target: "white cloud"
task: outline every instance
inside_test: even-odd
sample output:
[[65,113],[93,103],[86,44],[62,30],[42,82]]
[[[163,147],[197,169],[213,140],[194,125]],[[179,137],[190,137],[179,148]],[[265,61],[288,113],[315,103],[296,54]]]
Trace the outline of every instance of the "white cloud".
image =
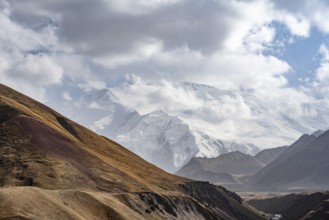
[[228,94],[221,97],[221,102],[214,98],[207,95],[199,97],[194,91],[189,89],[180,84],[174,84],[168,81],[163,80],[158,84],[151,84],[139,78],[134,84],[129,83],[121,87],[113,88],[111,89],[119,99],[123,103],[130,108],[137,109],[140,113],[145,114],[159,109],[164,110],[173,114],[180,115],[185,112],[189,115],[190,113],[205,121],[209,121],[212,123],[216,123],[230,118],[243,119],[247,119],[251,117],[249,108],[245,103],[242,97],[237,94],[233,96]]
[[[255,135],[251,132],[264,134],[265,128],[275,130],[278,138],[279,126],[283,126],[287,136],[296,136],[296,132],[289,126],[275,123],[282,115],[293,115],[291,120],[301,121],[295,125],[301,131],[312,123],[308,122],[321,115],[320,107],[326,100],[313,100],[314,93],[324,94],[328,93],[329,67],[329,53],[327,47],[323,45],[319,50],[323,57],[313,82],[311,78],[305,85],[309,87],[304,90],[300,88],[291,89],[286,75],[291,69],[288,62],[268,53],[274,43],[278,33],[276,22],[286,25],[291,34],[288,38],[292,40],[297,36],[304,38],[312,37],[310,31],[312,27],[316,27],[325,34],[329,34],[328,3],[319,0],[309,1],[287,1],[253,0],[249,1],[201,0],[138,0],[104,0],[90,1],[86,0],[44,1],[27,0],[23,1],[0,1],[0,81],[40,99],[46,100],[47,87],[60,86],[68,92],[60,93],[66,99],[71,99],[69,87],[86,91],[103,88],[110,84],[115,84],[127,73],[134,73],[136,77],[130,77],[126,93],[118,94],[127,105],[146,113],[152,109],[165,108],[169,111],[178,114],[189,112],[194,115],[192,124],[209,130],[213,133],[233,137]],[[175,85],[181,81],[189,81],[213,85],[224,90],[228,90],[238,93],[234,96],[223,95],[221,102],[210,98],[199,98],[194,92],[185,90]],[[271,112],[267,115],[255,115],[245,97],[239,93],[242,89],[260,92],[256,100],[262,100]],[[214,122],[221,124],[221,130],[214,129]],[[264,128],[254,121],[264,121]]]
[[[161,109],[164,110],[168,110],[172,112],[181,111],[198,108],[202,106],[202,103],[191,93],[186,92],[181,88],[176,88],[171,82],[163,80],[158,84],[150,84],[145,82],[138,77],[133,83],[127,84],[123,87],[124,93],[119,87],[119,90],[114,90],[115,94],[125,103],[125,105],[133,109],[138,109],[138,111],[144,114],[148,113],[153,110]],[[134,94],[135,98],[132,98],[132,94]]]
[[276,7],[279,13],[279,19],[285,23],[289,27],[293,34],[300,36],[307,37],[309,36],[309,31],[311,26],[317,27],[320,31],[325,33],[329,33],[329,26],[327,13],[329,9],[328,1],[323,0],[301,1],[288,1],[281,0],[277,1],[272,1]]
[[324,107],[328,106],[329,100],[329,50],[325,44],[322,44],[319,49],[318,53],[322,56],[321,57],[320,63],[318,67],[314,72],[315,76],[315,80],[309,82],[309,86],[312,90],[314,94],[317,98],[318,100],[323,106]]
[[321,44],[320,49],[319,47],[319,52],[321,56],[322,54],[322,60],[325,61],[329,61],[329,50],[325,44]]
[[[59,14],[58,25],[52,35],[55,43],[58,38],[73,47],[78,56],[61,54],[56,60],[62,67],[66,75],[71,79],[85,81],[77,83],[92,88],[91,82],[111,80],[112,75],[121,75],[131,71],[143,77],[157,80],[165,78],[175,81],[187,80],[208,83],[226,88],[235,88],[241,86],[254,88],[258,87],[277,86],[285,85],[286,81],[283,75],[290,68],[287,63],[272,56],[266,56],[261,53],[274,41],[276,30],[270,23],[275,19],[276,13],[273,4],[269,1],[194,1],[163,0],[153,1],[144,0],[138,1],[97,1],[93,4],[70,2],[77,7],[70,7],[71,13],[67,14],[67,10],[58,10],[66,5],[62,2],[55,3],[48,1],[38,5],[29,0],[25,4],[43,12],[43,16],[48,11],[51,18],[55,14]],[[82,19],[72,19],[77,14],[85,13],[86,7],[79,7],[83,4],[87,4],[90,9],[90,16]],[[99,70],[84,61],[86,60],[100,64],[111,72],[103,71],[103,75],[98,74]],[[19,17],[23,12],[16,7],[20,3],[13,3],[14,16]],[[25,18],[29,16],[35,19],[35,15],[24,12]],[[112,10],[121,12],[127,10],[127,14],[116,14]],[[129,10],[138,12],[131,17]],[[139,13],[139,9],[146,12]],[[108,7],[104,8],[104,2]],[[81,76],[77,76],[81,72]]]
[[231,50],[235,51],[243,47],[244,41],[247,35],[251,35],[257,31],[261,30],[273,21],[272,8],[272,4],[268,1],[261,1],[258,0],[254,1],[230,1],[230,3],[225,3],[231,7],[228,7],[231,12],[228,17],[228,21],[230,25],[229,33],[224,41],[225,49]]
[[101,80],[90,80],[87,82],[85,82],[78,84],[78,87],[82,89],[86,92],[92,91],[94,89],[102,89],[106,87],[106,82]]
[[7,1],[2,1],[8,3],[0,7],[0,24],[1,28],[0,33],[0,39],[2,43],[1,50],[9,52],[32,52],[57,51],[70,51],[68,46],[59,43],[56,34],[56,26],[46,23],[42,27],[37,30],[34,30],[30,27],[26,25],[21,25],[16,22],[12,17],[13,17],[10,5]]
[[101,0],[108,4],[110,9],[121,13],[125,13],[129,14],[138,15],[149,13],[161,7],[162,7],[180,2],[181,0],[110,0],[112,1],[106,0]]
[[69,92],[68,91],[64,91],[62,94],[62,96],[66,101],[70,101],[73,100],[73,99]]
[[282,74],[286,73],[291,67],[285,62],[280,60],[275,57],[271,56],[267,56],[252,54],[217,54],[211,58],[212,66],[208,66],[209,70],[214,74],[209,75],[209,77],[205,77],[206,82],[211,84],[216,85],[221,88],[228,89],[243,87],[257,89],[262,88],[266,88],[270,89],[274,87],[280,87],[285,85],[286,81]]
[[319,0],[315,0],[313,1],[305,1],[304,4],[303,11],[312,23],[320,29],[321,31],[325,33],[329,33],[329,26],[327,13],[329,9],[329,5],[327,1]]
[[22,26],[11,20],[11,13],[10,4],[3,0],[0,9],[0,24],[1,28],[0,33],[0,82],[12,87],[39,100],[46,101],[46,88],[43,86],[47,86],[60,83],[63,75],[63,70],[59,64],[55,60],[52,55],[47,52],[50,51],[54,48],[60,49],[52,27],[48,26],[43,28],[37,32],[27,27]]
[[245,39],[245,46],[248,51],[256,51],[254,52],[262,51],[268,47],[269,45],[270,47],[272,42],[273,42],[275,35],[275,29],[271,27],[267,26],[261,26],[263,27],[258,27],[252,30],[251,33],[248,34]]
[[311,23],[308,19],[303,16],[295,15],[285,12],[279,11],[281,12],[277,12],[277,16],[276,14],[277,19],[286,25],[289,29],[292,34],[297,36],[304,37],[309,37],[310,27],[311,29]]
[[316,73],[316,77],[319,81],[323,83],[325,82],[329,82],[329,64],[328,62],[324,62],[324,64],[323,62],[317,70]]
[[29,81],[30,81],[34,84],[47,86],[47,85],[60,83],[63,75],[63,71],[62,67],[55,62],[50,56],[46,55],[35,55],[29,54],[16,61],[12,62],[11,67],[8,71],[7,75],[12,78],[24,78]]
[[143,61],[147,61],[149,58],[158,53],[162,50],[162,44],[160,41],[153,39],[149,39],[144,42],[141,42],[137,45],[136,45],[134,49],[128,53],[126,53],[120,54],[120,53],[113,55],[105,55],[97,57],[96,56],[93,60],[97,63],[101,64],[111,69],[114,69],[120,66],[124,66],[129,64],[138,62]]
[[326,128],[326,124],[329,120],[323,113],[329,110],[329,105],[319,101],[313,98],[309,90],[294,89],[290,88],[272,87],[271,89],[263,88],[255,90],[247,90],[239,89],[226,91],[200,85],[186,84],[174,84],[167,81],[163,81],[157,84],[151,84],[139,78],[132,83],[126,84],[112,89],[118,99],[123,103],[130,108],[138,110],[140,113],[145,114],[155,110],[161,109],[179,117],[188,122],[192,129],[197,129],[209,135],[217,137],[226,141],[239,140],[249,141],[263,147],[277,146],[291,143],[303,133],[311,132],[319,128]]
[[324,44],[322,44],[319,49],[319,54],[322,56],[320,65],[319,66],[316,71],[316,78],[318,82],[317,85],[319,87],[327,86],[329,83],[329,51],[326,45]]

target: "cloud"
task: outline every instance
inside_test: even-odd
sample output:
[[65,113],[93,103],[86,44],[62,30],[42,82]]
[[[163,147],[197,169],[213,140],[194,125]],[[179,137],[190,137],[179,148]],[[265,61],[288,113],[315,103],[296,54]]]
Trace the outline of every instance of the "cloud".
[[45,27],[37,32],[18,24],[11,19],[11,10],[10,5],[7,1],[2,1],[0,7],[0,24],[1,28],[0,35],[0,82],[12,87],[39,100],[46,101],[46,89],[44,86],[60,83],[63,73],[61,66],[54,60],[52,54],[48,52],[54,48],[60,48],[59,46],[52,27]]
[[220,102],[215,98],[208,95],[206,90],[203,95],[201,87],[201,94],[195,92],[188,84],[184,83],[175,84],[169,81],[162,80],[160,83],[155,84],[151,84],[134,75],[131,75],[127,78],[134,78],[134,81],[111,89],[120,100],[125,105],[132,109],[137,109],[140,113],[145,114],[160,109],[173,114],[181,115],[183,113],[188,115],[192,114],[202,119],[202,120],[214,123],[220,122],[229,118],[244,119],[250,118],[250,109],[244,102],[243,98],[238,94],[228,93],[220,97]]
[[35,84],[47,86],[47,85],[60,83],[62,78],[63,73],[63,69],[49,56],[45,55],[35,55],[29,54],[12,63],[10,68],[7,72],[8,77],[13,78],[26,78],[26,80],[30,81]]
[[291,29],[292,32],[298,35],[307,37],[309,32],[310,26],[315,26],[321,31],[325,33],[329,33],[329,26],[328,21],[327,12],[329,8],[329,2],[322,0],[302,1],[294,0],[291,1],[279,0],[277,1],[273,1],[273,3],[277,9],[285,14],[282,19],[286,22],[287,26]]
[[[286,84],[283,74],[291,68],[287,63],[272,56],[265,56],[261,53],[274,41],[275,29],[270,25],[274,18],[273,5],[266,1],[253,1],[249,2],[241,1],[156,1],[152,3],[145,1],[96,1],[92,3],[85,1],[81,2],[73,1],[65,2],[61,1],[55,2],[49,0],[37,5],[33,0],[29,0],[24,3],[29,8],[33,8],[37,11],[49,12],[49,18],[59,17],[56,35],[60,40],[73,47],[76,53],[89,58],[93,62],[101,65],[110,70],[105,76],[101,76],[102,80],[109,80],[114,75],[123,75],[129,72],[133,72],[145,78],[157,80],[164,78],[175,81],[184,81],[188,80],[206,83],[226,88],[235,88],[241,86],[254,88],[261,86],[282,86]],[[23,8],[13,5],[13,15],[18,21],[23,23],[32,19],[19,20]],[[24,17],[35,17],[35,14],[28,14],[24,9]],[[88,16],[77,16],[81,14],[88,14]]]
[[319,53],[322,57],[322,59],[320,65],[316,71],[316,78],[321,84],[325,84],[329,83],[329,51],[326,45],[322,44],[319,49]]
[[[220,0],[94,0],[45,0],[41,1],[26,0],[22,1],[0,1],[0,81],[40,99],[45,100],[50,89],[58,90],[61,98],[71,99],[70,94],[104,88],[110,85],[115,87],[125,79],[126,73],[133,73],[124,87],[129,95],[120,97],[132,108],[136,108],[145,113],[152,109],[165,108],[174,114],[194,114],[194,125],[198,124],[205,129],[214,122],[222,123],[222,131],[212,130],[216,133],[235,137],[252,135],[249,127],[262,134],[267,125],[264,121],[264,128],[257,123],[271,117],[275,119],[293,113],[292,120],[304,122],[295,124],[299,131],[306,131],[305,127],[310,126],[310,121],[321,115],[320,104],[324,105],[329,77],[328,50],[324,45],[320,49],[323,59],[303,87],[296,84],[299,73],[292,74],[291,60],[284,60],[277,50],[279,26],[286,26],[288,31],[283,38],[293,46],[295,39],[313,38],[311,28],[316,28],[323,34],[329,33],[327,14],[329,4],[325,1],[288,1],[256,0],[246,1],[234,0],[230,1]],[[236,95],[224,95],[220,102],[209,98],[199,97],[192,91],[187,91],[177,85],[182,81],[189,81],[212,85],[222,90],[234,92]],[[255,116],[246,97],[240,94],[241,91],[249,91],[265,104],[276,111],[265,116]],[[279,125],[284,127],[284,132],[296,137],[296,132],[288,125]],[[271,122],[268,129],[279,130]],[[280,48],[283,52],[288,48]]]
[[325,100],[318,100],[313,97],[312,91],[300,89],[274,87],[270,90],[266,88],[254,90],[247,90],[239,88],[234,90],[219,90],[213,87],[198,84],[184,83],[175,84],[168,81],[161,81],[161,83],[151,84],[134,75],[127,77],[135,79],[127,83],[111,89],[119,100],[123,104],[144,114],[160,109],[182,118],[189,124],[191,128],[201,131],[209,135],[220,138],[225,141],[242,140],[251,142],[263,147],[277,146],[287,144],[292,142],[304,133],[308,133],[320,128],[326,128],[326,124],[329,120],[324,112],[329,111],[329,104],[324,104]]
[[[193,50],[200,51],[204,53],[211,53],[221,48],[227,39],[231,39],[237,36],[240,38],[255,25],[261,25],[265,22],[271,22],[270,18],[263,19],[258,19],[254,12],[262,13],[262,15],[266,16],[266,4],[261,1],[256,1],[249,4],[241,1],[201,1],[197,0],[187,1],[170,0],[164,1],[132,1],[128,0],[122,1],[104,1],[100,0],[91,2],[86,0],[82,1],[56,1],[47,0],[37,4],[32,0],[28,0],[18,4],[13,4],[13,15],[19,22],[26,23],[26,21],[35,20],[36,15],[32,11],[47,11],[50,18],[55,17],[54,14],[58,14],[59,19],[58,30],[58,36],[63,40],[71,45],[75,46],[77,50],[94,56],[111,55],[118,53],[134,52],[138,48],[140,44],[145,44],[149,39],[153,39],[162,43],[165,49],[173,49],[179,47],[186,46]],[[138,11],[138,7],[133,6],[142,6],[146,8],[157,8],[151,10],[146,14],[122,13],[122,10],[116,8],[124,8],[130,11]],[[23,8],[28,8],[32,9],[30,14]],[[88,16],[78,16],[82,14],[88,14]],[[24,14],[23,19],[21,14]]]
[[275,28],[267,26],[262,26],[252,29],[251,31],[245,38],[245,44],[247,48],[245,49],[248,51],[262,51],[266,50],[268,46],[270,46],[274,39],[275,35]]
[[329,64],[328,62],[324,62],[324,64],[323,62],[317,70],[316,73],[316,77],[319,81],[323,83],[324,82],[329,82]]
[[103,1],[107,3],[110,9],[121,13],[136,15],[146,14],[165,6],[175,4],[181,1],[182,0],[151,0],[153,1],[147,0],[141,0],[137,1],[131,0],[113,0],[110,2],[106,0]]
[[319,53],[321,57],[321,61],[318,67],[315,71],[315,81],[311,82],[311,85],[315,93],[318,97],[323,99],[326,100],[329,98],[328,91],[329,93],[329,51],[328,47],[324,44],[322,44],[319,49]]
[[[251,83],[240,84],[245,80],[245,69],[254,73],[246,73],[254,80],[256,85],[286,85],[284,74],[290,70],[289,64],[283,60],[265,53],[274,43],[276,32],[276,28],[273,22],[281,22],[288,27],[292,35],[309,37],[310,26],[314,25],[320,28],[324,19],[323,15],[326,4],[317,1],[321,7],[307,3],[264,0],[243,1],[203,0],[158,0],[154,1],[142,0],[137,1],[125,0],[121,1],[117,0],[111,1],[99,0],[90,2],[86,0],[78,1],[73,0],[61,1],[45,0],[40,3],[33,0],[27,0],[23,2],[11,2],[10,7],[10,17],[18,26],[27,27],[25,32],[36,33],[44,32],[42,42],[46,39],[52,39],[52,44],[47,41],[46,48],[57,50],[61,47],[69,51],[70,55],[65,54],[65,59],[72,58],[75,65],[82,66],[88,70],[81,74],[86,81],[93,77],[108,81],[113,79],[113,75],[122,76],[128,72],[133,72],[146,78],[180,80],[186,80],[188,74],[191,81],[197,81],[201,79],[209,79],[207,83],[220,78],[220,86],[228,87],[233,84],[249,87]],[[102,74],[98,74],[99,70],[94,67],[98,65],[103,67]],[[308,13],[307,7],[314,8],[315,13]],[[70,71],[67,76],[71,78],[75,74]],[[262,68],[255,68],[256,61]],[[244,79],[236,83],[232,79]],[[81,63],[76,63],[78,55]],[[253,66],[242,67],[249,63]],[[86,13],[89,16],[79,16]],[[34,50],[39,46],[33,45]],[[230,77],[226,81],[228,73]],[[225,62],[220,61],[225,58]]]
[[292,34],[301,37],[309,37],[311,25],[311,21],[310,21],[302,15],[294,15],[290,13],[288,13],[284,11],[279,11],[276,16],[278,21],[279,21],[285,24],[289,29]]
[[62,97],[67,101],[72,101],[73,99],[70,93],[66,91],[65,90],[62,94]]
[[322,55],[322,61],[329,61],[329,50],[325,44],[321,44],[320,48],[319,49],[319,54]]
[[[34,14],[39,18],[30,18],[24,11],[29,8],[34,8],[31,1],[31,5],[27,4],[25,9],[19,4],[17,5],[7,1],[1,1],[0,10],[0,24],[1,28],[0,35],[0,82],[8,85],[20,91],[35,97],[36,99],[46,101],[47,91],[52,86],[62,84],[64,78],[89,88],[104,88],[106,84],[101,76],[104,71],[101,67],[97,67],[90,61],[83,56],[72,53],[72,48],[58,38],[58,30],[57,23],[50,18],[51,14],[47,13],[43,10],[38,11]],[[17,6],[22,9],[20,15],[15,14],[13,5]],[[19,19],[26,19],[27,23],[19,22]],[[99,75],[93,73],[94,71],[99,73]]]
[[124,53],[120,54],[120,53],[113,55],[107,55],[101,56],[94,58],[95,62],[103,65],[111,69],[114,69],[119,66],[132,64],[138,62],[144,61],[148,61],[152,56],[157,54],[158,52],[162,50],[162,44],[161,42],[154,39],[149,39],[144,42],[142,42],[138,45],[136,46],[135,50],[127,54]]

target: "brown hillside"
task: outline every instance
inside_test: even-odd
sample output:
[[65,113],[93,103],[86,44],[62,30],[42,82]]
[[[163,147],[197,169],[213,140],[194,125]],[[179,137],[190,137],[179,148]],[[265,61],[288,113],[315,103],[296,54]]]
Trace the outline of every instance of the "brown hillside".
[[235,194],[228,191],[223,188],[200,182],[196,182],[169,174],[145,161],[118,144],[91,131],[75,123],[49,108],[5,86],[0,84],[0,218],[36,219],[44,219],[46,215],[48,219],[185,219],[263,219],[241,203],[241,199]]

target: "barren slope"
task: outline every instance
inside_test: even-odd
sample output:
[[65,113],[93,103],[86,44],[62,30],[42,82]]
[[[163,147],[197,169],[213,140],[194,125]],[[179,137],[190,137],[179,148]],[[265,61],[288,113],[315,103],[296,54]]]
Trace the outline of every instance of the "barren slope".
[[0,85],[0,184],[0,218],[10,218],[16,216],[29,219],[43,219],[45,215],[50,219],[157,219],[167,218],[172,219],[263,219],[241,203],[241,198],[223,188],[200,182],[195,182],[169,174],[145,161],[116,143],[98,135],[64,117],[47,107],[7,87]]

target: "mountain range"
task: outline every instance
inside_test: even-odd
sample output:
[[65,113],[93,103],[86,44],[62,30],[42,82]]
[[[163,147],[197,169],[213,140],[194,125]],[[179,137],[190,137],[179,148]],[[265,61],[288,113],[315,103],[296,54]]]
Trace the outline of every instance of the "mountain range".
[[329,131],[318,131],[310,135],[306,134],[302,136],[295,142],[292,145],[270,149],[266,149],[253,156],[244,154],[240,152],[233,152],[221,155],[215,158],[194,158],[177,172],[178,175],[197,180],[205,180],[217,184],[223,184],[230,189],[248,191],[302,191],[315,190],[320,191],[329,189],[329,181],[327,173],[329,166],[328,157],[329,159]]
[[[192,124],[187,116],[189,116],[194,120],[199,112],[190,112],[182,114],[170,112],[163,110],[157,110],[144,114],[139,113],[136,109],[129,108],[122,97],[130,92],[126,87],[112,88],[92,91],[88,94],[65,103],[58,109],[64,109],[64,115],[72,115],[73,119],[101,134],[118,142],[148,161],[173,174],[184,167],[184,172],[178,172],[183,176],[194,179],[205,180],[215,183],[221,182],[239,184],[243,183],[244,188],[248,186],[250,190],[267,190],[271,191],[291,189],[295,187],[321,187],[326,185],[324,176],[325,165],[321,165],[315,161],[319,150],[323,155],[318,154],[321,161],[326,152],[319,145],[325,145],[325,143],[316,142],[316,147],[305,146],[298,142],[290,146],[262,151],[255,145],[248,141],[234,140],[229,142],[223,138],[210,133],[206,130],[200,130]],[[265,114],[274,106],[266,106],[262,101],[258,99],[256,94],[249,91],[240,92],[236,94],[219,90],[213,87],[185,82],[177,85],[180,89],[194,94],[197,98],[205,100],[212,100],[215,106],[229,97],[235,99],[239,96],[243,97],[243,101],[250,110],[252,115]],[[220,155],[238,151],[252,156],[258,154],[255,158],[249,157],[249,163],[254,164],[256,159],[261,165],[258,170],[254,169],[252,173],[248,172],[238,174],[220,169],[209,168],[203,165],[197,169],[197,165],[204,159],[191,159],[195,157],[221,159]],[[302,121],[297,122],[281,112],[269,121],[257,117],[249,126],[255,126],[255,132],[250,136],[261,135],[256,132],[257,126],[264,125],[270,129],[275,125],[279,127],[283,137],[289,137],[293,132],[306,130],[308,124]],[[307,135],[301,139],[319,139],[325,134],[320,130],[311,135]],[[314,173],[310,173],[312,168],[317,169]],[[310,152],[314,157],[308,158]],[[311,148],[318,149],[311,152]],[[190,164],[193,169],[187,168]],[[311,177],[318,173],[316,177]],[[316,126],[320,123],[316,122]]]
[[7,219],[233,219],[265,219],[246,205],[238,195],[219,186],[212,185],[206,182],[197,182],[170,174],[149,163],[112,140],[95,133],[56,112],[50,108],[31,99],[3,85],[0,85],[0,204],[0,219]]
[[[269,103],[265,100],[255,91],[246,90],[230,91],[221,90],[211,86],[188,82],[184,82],[172,85],[172,89],[180,95],[187,98],[191,109],[165,105],[166,94],[159,94],[155,93],[162,86],[149,84],[141,85],[147,91],[156,91],[143,97],[137,97],[134,82],[130,83],[124,83],[115,87],[89,91],[78,95],[67,101],[63,100],[51,105],[55,109],[92,130],[116,141],[150,162],[173,174],[195,157],[215,158],[224,153],[237,151],[254,156],[262,149],[274,146],[288,145],[298,138],[301,134],[307,133],[320,128],[325,128],[326,118],[322,117],[326,110],[318,107],[318,117],[308,116],[297,118],[298,114],[292,115],[285,111],[292,104],[291,100],[282,101],[282,99]],[[153,99],[157,97],[159,99],[164,97],[164,104],[140,110],[144,100],[149,99],[155,103],[161,102]],[[305,111],[312,107],[304,105]]]
[[211,183],[224,185],[229,188],[233,190],[240,190],[244,187],[246,182],[255,174],[271,162],[277,158],[286,147],[280,147],[276,148],[267,149],[263,150],[254,156],[237,151],[223,154],[215,158],[195,158],[191,159],[189,163],[182,167],[176,174],[180,176],[186,177],[192,179],[211,182]]
[[228,152],[237,150],[254,155],[260,151],[258,147],[250,143],[239,141],[232,142],[225,145],[221,139],[214,137],[199,130],[192,129],[187,122],[162,110],[157,110],[143,115],[124,106],[110,89],[102,89],[90,93],[82,97],[75,101],[71,101],[61,104],[60,111],[70,116],[75,120],[97,132],[114,140],[126,147],[146,160],[158,166],[167,171],[174,173],[194,157],[203,157],[212,158]]
[[300,137],[297,141],[287,148],[274,160],[252,177],[251,181],[249,183],[251,190],[260,191],[267,190],[265,191],[310,190],[308,189],[317,190],[326,190],[329,186],[329,176],[327,175],[329,167],[329,130],[321,134],[311,135],[306,134]]
[[285,146],[281,146],[283,147],[279,147],[267,149],[263,150],[255,155],[255,158],[259,161],[265,165],[267,165],[277,158],[287,147]]
[[[0,218],[5,219],[59,219],[146,219],[265,219],[262,215],[252,209],[236,194],[224,188],[201,181],[195,181],[170,174],[147,162],[111,139],[97,134],[80,125],[51,109],[3,85],[0,85],[0,199],[1,208]],[[227,183],[240,185],[244,190],[255,191],[287,191],[326,190],[329,186],[327,171],[329,167],[329,131],[320,130],[310,135],[305,134],[290,146],[263,150],[254,156],[237,151],[225,152],[214,158],[193,157],[178,173],[194,179],[207,180],[217,184]],[[105,90],[107,98],[102,99],[106,105],[111,102],[112,116],[107,109],[103,116],[102,104],[89,102],[93,114],[97,108],[98,116],[113,117],[105,122],[94,123],[95,127],[113,123],[118,125],[115,130],[110,126],[106,132],[113,132],[114,136],[124,138],[125,134],[138,140],[138,131],[145,131],[148,135],[155,131],[154,137],[161,131],[166,139],[163,143],[169,143],[164,147],[169,149],[189,133],[189,127],[176,116],[163,116],[168,114],[162,111],[156,111],[146,115],[141,115],[135,111],[128,110],[116,101],[114,95]],[[328,206],[327,200],[323,200],[311,207],[313,212],[303,213],[303,219],[315,219],[325,217]],[[304,205],[303,197],[291,207],[282,211],[290,214],[295,206]],[[132,127],[123,122],[125,117],[136,124]],[[152,150],[152,143],[156,138],[151,140],[145,149]],[[91,109],[82,107],[86,101],[76,107],[88,111]],[[256,201],[254,206],[266,204]],[[272,206],[280,208],[281,202],[273,201],[280,205]],[[148,139],[136,143],[136,147]],[[289,199],[295,197],[285,197],[290,205]],[[174,133],[177,126],[180,132]],[[218,149],[222,142],[217,141]],[[200,137],[208,137],[205,133]],[[169,155],[177,149],[173,148]],[[197,149],[194,156],[199,154]],[[304,197],[313,201],[311,197]],[[186,145],[185,151],[190,146]]]

